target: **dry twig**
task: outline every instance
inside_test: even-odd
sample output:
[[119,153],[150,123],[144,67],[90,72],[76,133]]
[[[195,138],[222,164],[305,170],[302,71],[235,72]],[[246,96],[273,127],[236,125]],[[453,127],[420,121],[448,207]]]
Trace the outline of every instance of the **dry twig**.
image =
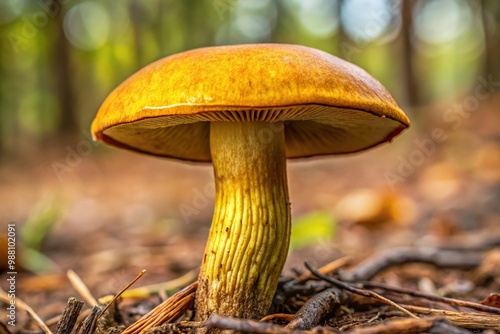
[[450,251],[434,248],[405,248],[400,248],[387,250],[369,258],[357,266],[346,272],[341,275],[343,281],[354,282],[371,280],[375,275],[388,268],[397,265],[415,262],[431,264],[440,267],[448,267],[470,269],[479,266],[482,261],[482,255],[477,253],[465,253],[462,251]]
[[106,311],[117,299],[118,298],[131,286],[139,279],[145,274],[146,270],[147,269],[143,269],[139,274],[112,298],[110,302],[106,305],[97,318],[98,321]]
[[[175,279],[169,281],[151,285],[138,287],[124,291],[121,297],[124,298],[148,298],[151,294],[166,290],[166,291],[175,290],[188,285],[192,283],[196,280],[198,274],[198,270],[192,270],[181,276]],[[100,303],[105,304],[109,302],[114,296],[112,295],[109,295],[98,298]]]
[[473,302],[465,301],[457,299],[445,297],[424,293],[422,292],[404,288],[388,286],[388,285],[382,283],[370,282],[361,282],[360,284],[366,288],[372,288],[381,289],[389,292],[393,292],[405,294],[410,296],[424,298],[433,301],[440,302],[456,306],[462,307],[466,307],[474,309],[479,311],[492,313],[496,314],[500,314],[500,308],[494,307]]
[[83,299],[84,300],[91,306],[96,306],[100,304],[98,302],[91,293],[87,286],[79,276],[72,270],[68,270],[67,272],[67,276],[70,282],[73,287]]
[[[342,333],[347,334],[398,334],[402,333],[409,334],[419,334],[425,332],[430,332],[434,328],[442,329],[445,325],[442,325],[443,319],[427,318],[416,319],[410,318],[400,319],[386,321],[386,322],[371,326],[358,327]],[[450,332],[443,331],[442,333],[448,333]],[[445,326],[449,329],[450,329],[450,326]],[[458,334],[462,332],[454,332]]]
[[12,334],[9,329],[8,329],[6,325],[4,325],[1,321],[0,323],[0,334]]
[[[348,264],[352,261],[352,257],[348,256],[344,256],[333,261],[317,269],[317,271],[321,274],[327,275],[327,274],[335,272]],[[304,282],[314,277],[310,271],[306,271],[298,277],[293,280],[292,282],[299,283]]]
[[259,321],[266,322],[272,321],[277,319],[282,321],[289,322],[293,320],[295,316],[294,314],[276,313],[265,316]]
[[10,304],[12,299],[13,300],[14,300],[17,309],[25,311],[29,313],[30,315],[40,327],[46,334],[52,334],[52,332],[51,331],[43,321],[32,308],[20,299],[16,297],[16,298],[13,299],[9,298],[8,294],[2,289],[0,287],[0,300],[4,301],[5,303]]

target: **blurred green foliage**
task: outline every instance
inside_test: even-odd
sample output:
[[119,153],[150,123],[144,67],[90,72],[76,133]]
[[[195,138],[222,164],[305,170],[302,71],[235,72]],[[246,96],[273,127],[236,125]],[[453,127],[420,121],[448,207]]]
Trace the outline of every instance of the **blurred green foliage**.
[[21,237],[24,246],[34,250],[39,250],[42,248],[42,244],[45,238],[55,226],[61,217],[61,209],[55,200],[44,201],[35,206],[32,212],[23,225],[21,232]]
[[1,0],[0,7],[0,146],[2,160],[35,152],[47,143],[69,145],[75,144],[82,130],[87,129],[101,102],[114,87],[141,67],[159,58],[188,49],[214,45],[245,43],[293,43],[316,47],[358,64],[379,79],[405,108],[453,95],[466,88],[480,74],[491,74],[500,78],[500,68],[497,58],[500,50],[500,1],[492,0],[194,0],[134,0],[112,1],[80,0]]
[[51,199],[42,201],[35,206],[31,213],[22,226],[20,233],[22,244],[19,245],[20,249],[20,261],[25,269],[35,273],[43,273],[54,272],[58,267],[54,262],[42,253],[43,243],[52,230],[60,220],[62,215],[61,207],[56,199],[52,198]]
[[313,213],[302,216],[293,221],[290,245],[290,251],[292,252],[311,245],[318,244],[318,240],[331,242],[336,236],[337,224],[336,220],[328,212],[313,212]]

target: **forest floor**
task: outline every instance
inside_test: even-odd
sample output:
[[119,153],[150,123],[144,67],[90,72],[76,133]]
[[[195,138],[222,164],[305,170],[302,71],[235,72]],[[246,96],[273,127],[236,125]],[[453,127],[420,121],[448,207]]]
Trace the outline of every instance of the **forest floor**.
[[[443,116],[455,101],[418,110],[420,120],[392,143],[359,154],[288,162],[288,175],[293,218],[302,234],[312,234],[305,239],[295,235],[278,291],[267,322],[257,323],[215,318],[203,325],[263,333],[308,330],[337,333],[439,333],[500,332],[500,112],[500,94],[485,102],[474,112]],[[211,217],[213,202],[211,166],[176,162],[105,148],[89,141],[85,129],[74,145],[54,145],[44,150],[34,149],[32,153],[0,167],[0,211],[2,251],[11,226],[16,236],[16,268],[8,268],[7,253],[2,253],[1,271],[17,273],[3,276],[0,287],[7,292],[15,287],[15,296],[32,308],[53,331],[70,296],[85,300],[81,318],[89,314],[92,306],[74,276],[84,281],[94,299],[116,294],[143,269],[148,270],[115,306],[120,315],[112,330],[119,331],[135,322],[173,293],[194,282],[202,258]],[[16,304],[15,327],[9,324],[8,296],[0,297],[0,333],[41,333],[39,325],[20,302]],[[182,296],[182,322],[174,327],[163,326],[155,332],[187,331],[199,325],[190,321],[192,294]],[[304,267],[304,262],[324,273],[329,277],[318,278]],[[133,288],[168,282],[167,286],[150,288],[140,293]],[[373,292],[392,300],[396,305],[374,296]],[[15,285],[6,279],[15,276]],[[306,318],[314,322],[304,324]]]

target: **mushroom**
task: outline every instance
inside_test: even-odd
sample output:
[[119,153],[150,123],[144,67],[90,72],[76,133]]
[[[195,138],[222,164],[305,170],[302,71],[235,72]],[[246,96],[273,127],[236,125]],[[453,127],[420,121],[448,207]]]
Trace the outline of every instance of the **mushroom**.
[[409,126],[409,120],[385,88],[362,69],[327,53],[303,46],[279,44],[255,44],[201,48],[163,58],[143,68],[117,87],[104,101],[92,125],[92,132],[95,139],[114,146],[158,156],[191,161],[212,162],[216,189],[215,206],[212,223],[200,272],[195,308],[197,320],[206,320],[211,314],[258,319],[268,311],[287,255],[290,237],[291,219],[286,170],[286,159],[357,152],[389,141]]

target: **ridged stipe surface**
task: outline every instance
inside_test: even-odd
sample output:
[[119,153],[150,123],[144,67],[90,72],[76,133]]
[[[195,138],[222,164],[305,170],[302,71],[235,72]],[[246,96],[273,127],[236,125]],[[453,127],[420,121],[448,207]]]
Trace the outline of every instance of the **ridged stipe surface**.
[[211,126],[211,146],[216,186],[215,208],[208,242],[206,247],[197,294],[196,315],[199,320],[207,319],[212,312],[221,315],[250,318],[259,318],[268,310],[274,293],[287,255],[290,231],[290,208],[286,175],[286,162],[283,123],[247,122],[213,122]]

